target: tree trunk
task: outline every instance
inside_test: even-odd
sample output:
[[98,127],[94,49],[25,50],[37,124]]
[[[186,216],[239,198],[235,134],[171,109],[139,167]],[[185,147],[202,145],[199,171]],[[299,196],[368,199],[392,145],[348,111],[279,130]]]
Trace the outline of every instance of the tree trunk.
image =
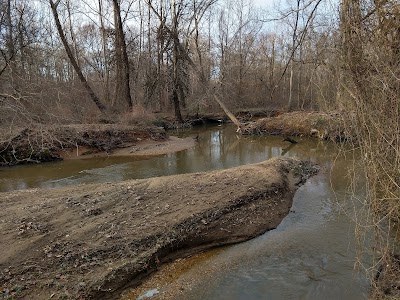
[[293,85],[293,58],[290,63],[290,69],[289,86],[289,95],[287,107],[287,111],[290,112],[292,109]]
[[[159,107],[162,112],[167,106],[164,95],[165,90],[164,87],[165,78],[164,77],[164,60],[163,56],[164,50],[164,25],[161,21],[157,31],[157,82],[158,80],[157,88],[159,104]],[[160,20],[163,20],[164,15],[163,12],[163,1],[161,0],[159,4],[160,16]],[[148,5],[149,8],[150,14],[151,10],[150,5]]]
[[[171,29],[165,24],[165,20],[160,15],[154,8],[149,1],[146,1],[147,4],[151,9],[158,17],[162,27],[166,31],[172,36],[174,45],[174,59],[179,54],[192,68],[194,72],[198,78],[201,84],[205,91],[209,90],[209,86],[208,81],[203,73],[197,67],[197,66],[191,58],[188,53],[184,46],[180,43],[177,30],[176,16],[175,5],[175,0],[172,0],[173,16],[173,28]],[[213,96],[215,100],[221,107],[228,116],[238,127],[238,131],[240,131],[242,127],[240,123],[230,111],[226,107],[220,99],[215,95]],[[178,120],[182,120],[180,109],[180,105],[179,100],[177,93],[177,89],[174,88],[172,95],[172,100],[174,101],[175,109],[175,114]],[[175,59],[174,60],[173,64],[176,64]],[[174,75],[175,73],[175,65],[174,67]]]
[[293,77],[294,69],[293,71],[294,60],[296,52],[297,29],[298,27],[300,8],[300,0],[297,0],[296,16],[294,28],[292,36],[292,50],[293,52],[290,59],[290,69],[289,90],[289,97],[287,109],[290,112],[292,109],[293,95]]
[[102,0],[98,0],[99,8],[99,14],[101,30],[102,38],[102,54],[103,64],[104,64],[102,72],[103,72],[104,85],[103,90],[104,98],[108,101],[110,100],[109,79],[108,59],[107,58],[107,38],[103,15],[103,2]]
[[217,102],[234,124],[238,127],[237,132],[241,132],[243,128],[243,126],[239,121],[229,110],[224,104],[217,96],[218,95],[214,95],[214,98],[216,102]]
[[105,112],[106,108],[104,105],[96,95],[88,83],[81,70],[72,52],[65,35],[60,22],[57,10],[57,6],[53,0],[49,0],[53,15],[59,35],[61,39],[70,61],[81,82],[91,98],[97,107],[101,112]]
[[180,84],[180,80],[178,72],[179,72],[178,67],[179,59],[181,59],[179,56],[179,46],[181,46],[178,35],[178,27],[176,9],[176,5],[175,0],[172,0],[172,4],[173,32],[173,85],[173,89],[172,98],[174,106],[175,116],[178,122],[183,123],[183,118],[182,118],[180,105],[181,100],[179,96]]
[[75,36],[72,25],[72,18],[71,13],[70,0],[68,0],[67,2],[66,0],[66,5],[68,16],[68,21],[70,37],[71,38],[74,54],[74,56],[79,67],[80,69],[81,67],[79,60],[79,56],[78,49]]
[[366,68],[363,61],[363,49],[361,37],[362,22],[361,9],[359,0],[344,0],[341,5],[341,27],[344,59],[352,75],[352,77],[361,99],[368,99],[366,88],[369,84],[365,81],[366,73]]
[[119,0],[113,0],[114,11],[115,31],[116,31],[115,38],[116,60],[117,73],[116,84],[116,93],[115,97],[122,97],[126,102],[128,104],[129,110],[132,108],[132,100],[130,92],[130,78],[129,61],[127,53],[126,44],[123,28],[120,9]]
[[17,52],[15,48],[15,45],[13,32],[12,11],[11,5],[12,5],[10,0],[7,1],[6,18],[6,23],[8,27],[8,29],[6,41],[6,45],[8,53],[8,57],[6,62],[6,66],[3,71],[5,70],[7,66],[9,67],[10,71],[10,77],[13,88],[17,91],[19,90],[17,79],[18,76],[17,71],[17,67],[16,58]]

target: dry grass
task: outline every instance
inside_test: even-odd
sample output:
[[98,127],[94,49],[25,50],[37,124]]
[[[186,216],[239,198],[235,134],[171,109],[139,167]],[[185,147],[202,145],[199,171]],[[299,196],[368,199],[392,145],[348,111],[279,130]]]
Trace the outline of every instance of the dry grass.
[[141,105],[135,105],[130,112],[127,112],[121,115],[119,120],[122,124],[133,125],[149,125],[155,121],[156,121],[156,119],[155,115],[147,110],[146,109],[146,108]]
[[349,141],[354,141],[355,139],[354,131],[349,127],[344,127],[344,115],[334,112],[330,113],[297,111],[278,115],[278,116],[261,119],[245,127],[244,132],[246,134],[267,134],[289,136],[296,136],[315,137],[324,140],[330,140],[338,142]]

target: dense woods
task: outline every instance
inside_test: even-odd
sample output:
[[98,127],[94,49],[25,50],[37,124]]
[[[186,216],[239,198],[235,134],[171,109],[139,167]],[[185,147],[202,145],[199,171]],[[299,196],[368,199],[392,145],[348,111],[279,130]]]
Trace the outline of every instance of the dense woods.
[[[2,123],[32,120],[36,122],[93,122],[104,112],[119,114],[144,109],[150,112],[173,112],[179,122],[184,120],[183,114],[211,112],[219,108],[214,99],[214,94],[231,109],[250,108],[314,109],[320,107],[322,102],[331,102],[335,100],[336,54],[333,48],[338,39],[338,27],[333,23],[329,25],[325,14],[336,13],[317,1],[299,1],[292,7],[286,5],[272,12],[261,10],[248,0],[230,1],[226,0],[126,1],[47,1],[1,0],[0,43],[1,97]],[[323,9],[318,13],[318,5]]]
[[257,7],[251,0],[111,0],[0,0],[0,127],[5,128],[33,124],[117,122],[133,119],[144,123],[154,119],[153,113],[171,113],[178,122],[183,123],[187,116],[221,111],[220,103],[233,111],[241,109],[277,109],[282,111],[305,110],[338,111],[341,116],[345,115],[346,129],[356,131],[357,145],[361,149],[368,179],[366,208],[372,213],[368,215],[371,226],[377,229],[379,253],[376,266],[384,261],[391,262],[396,245],[391,238],[398,234],[400,186],[400,5],[397,0],[346,0],[340,1],[302,0],[290,1],[266,8]]

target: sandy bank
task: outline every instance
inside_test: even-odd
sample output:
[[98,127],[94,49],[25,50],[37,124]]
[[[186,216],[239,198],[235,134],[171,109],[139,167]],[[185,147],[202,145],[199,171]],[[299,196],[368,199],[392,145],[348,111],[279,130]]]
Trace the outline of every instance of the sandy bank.
[[141,143],[152,141],[163,142],[173,142],[173,140],[167,141],[168,137],[164,128],[154,127],[142,127],[119,124],[76,124],[72,125],[44,126],[38,126],[30,128],[16,128],[12,131],[0,130],[0,165],[13,165],[27,163],[36,163],[57,160],[85,155],[91,155],[100,154],[108,155],[113,153],[116,149],[128,148]]
[[266,134],[288,136],[313,137],[323,140],[331,140],[336,142],[349,141],[355,141],[355,135],[348,126],[344,126],[346,121],[344,118],[348,118],[349,117],[342,114],[336,113],[312,112],[298,111],[296,112],[284,113],[271,117],[260,119],[245,126],[243,130],[243,134],[252,134],[259,135]]
[[308,163],[286,158],[277,158],[262,163],[206,173],[197,173],[105,184],[84,185],[59,189],[41,190],[37,189],[2,193],[0,199],[0,229],[2,233],[0,244],[0,289],[5,297],[33,299],[100,299],[115,298],[127,287],[136,285],[163,262],[212,247],[247,240],[276,227],[287,214],[291,206],[293,195],[298,186],[318,170]]
[[60,157],[65,160],[72,159],[76,159],[111,156],[156,156],[185,150],[195,146],[196,142],[192,137],[182,138],[171,136],[162,140],[154,140],[150,139],[144,140],[140,140],[134,143],[126,144],[122,147],[111,150],[107,152],[92,148],[83,146],[84,147],[77,147],[74,149],[65,149],[59,152]]

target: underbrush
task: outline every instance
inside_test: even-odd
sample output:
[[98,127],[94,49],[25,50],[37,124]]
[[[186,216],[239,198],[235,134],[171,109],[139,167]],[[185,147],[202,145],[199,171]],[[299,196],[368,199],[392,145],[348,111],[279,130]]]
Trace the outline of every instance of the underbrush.
[[123,124],[130,125],[147,125],[145,126],[151,125],[157,120],[154,114],[150,112],[144,107],[141,105],[136,105],[134,106],[133,106],[130,112],[128,112],[124,113],[119,116],[119,122]]

